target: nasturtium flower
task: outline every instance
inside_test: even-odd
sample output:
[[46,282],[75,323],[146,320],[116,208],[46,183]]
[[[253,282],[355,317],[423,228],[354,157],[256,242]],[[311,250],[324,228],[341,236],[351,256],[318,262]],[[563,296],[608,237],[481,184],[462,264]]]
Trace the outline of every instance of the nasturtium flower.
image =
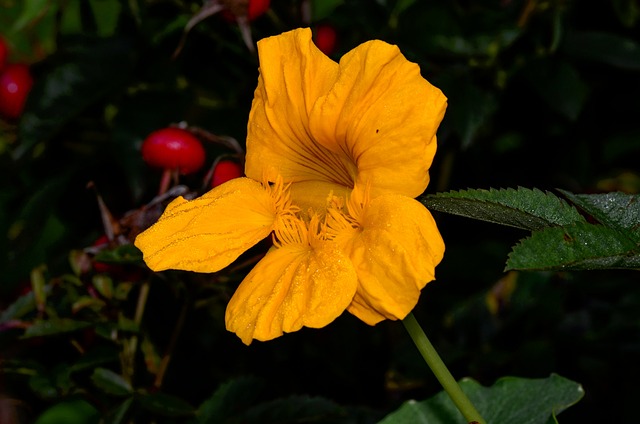
[[372,197],[387,192],[415,197],[424,192],[429,181],[429,171],[436,149],[436,130],[444,115],[446,100],[441,91],[422,78],[418,65],[407,61],[396,46],[379,41],[369,41],[352,50],[336,63],[319,51],[312,42],[310,29],[301,29],[259,41],[260,75],[248,123],[246,173],[248,177],[259,180],[266,174],[271,182],[280,174],[285,183],[291,183],[292,197],[305,213],[307,206],[322,210],[327,193],[346,196],[356,184],[369,185]]
[[237,334],[246,345],[255,340],[269,340],[304,327],[319,328],[327,325],[347,310],[371,326],[385,319],[403,319],[416,305],[422,288],[435,278],[435,268],[444,255],[444,243],[429,211],[414,198],[425,190],[429,181],[428,171],[436,150],[436,131],[446,108],[446,97],[422,77],[418,66],[408,61],[395,46],[377,40],[361,44],[336,63],[327,57],[312,43],[310,29],[299,29],[258,41],[260,72],[248,123],[246,177],[230,180],[194,200],[175,199],[156,223],[137,237],[135,244],[142,250],[145,261],[152,270],[178,269],[201,272],[218,272],[263,238],[273,237],[273,246],[240,283],[228,305],[225,318],[227,329]]

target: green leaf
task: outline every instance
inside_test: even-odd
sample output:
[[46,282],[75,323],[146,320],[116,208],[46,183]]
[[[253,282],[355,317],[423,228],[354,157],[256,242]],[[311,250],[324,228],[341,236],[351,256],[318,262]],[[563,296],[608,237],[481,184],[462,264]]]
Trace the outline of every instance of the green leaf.
[[433,194],[422,197],[421,201],[430,209],[434,210],[528,230],[538,230],[550,226],[556,226],[569,225],[575,223],[584,222],[584,218],[579,214],[577,210],[550,192],[544,192],[537,189],[528,189],[520,187],[516,189],[502,189],[478,190],[474,189]]
[[584,270],[607,269],[640,269],[640,248],[626,235],[616,230],[600,225],[585,223],[579,223],[571,226],[547,228],[543,230],[534,232],[531,236],[520,241],[513,249],[509,256],[505,270]]
[[575,121],[578,117],[584,106],[588,97],[589,88],[583,81],[574,67],[568,63],[561,61],[548,59],[537,61],[526,67],[524,72],[528,82],[532,85],[533,91],[539,95],[546,103],[549,108],[561,114],[570,120]]
[[326,18],[330,16],[334,10],[344,2],[344,0],[324,0],[322,1],[312,1],[311,4],[312,11],[311,12],[312,18],[315,22]]
[[101,346],[87,351],[86,353],[79,357],[78,361],[72,364],[69,368],[71,373],[96,368],[97,366],[109,363],[117,363],[120,351],[114,346],[108,345],[106,346]]
[[442,77],[435,82],[447,96],[449,100],[449,106],[442,125],[454,132],[460,137],[461,143],[463,149],[469,147],[482,127],[496,111],[497,107],[497,101],[494,93],[484,90],[479,87],[468,78],[462,78],[453,75]]
[[96,387],[100,389],[106,393],[118,396],[123,396],[131,394],[133,390],[131,384],[125,380],[122,376],[106,368],[96,368],[92,374],[91,379]]
[[125,244],[112,249],[108,249],[102,250],[96,254],[94,258],[96,261],[113,264],[133,264],[142,263],[142,254],[140,250],[132,244]]
[[[10,320],[20,319],[21,318],[32,311],[36,308],[34,292],[30,291],[30,292],[18,298],[3,311],[2,315],[0,315],[0,323],[4,323]],[[45,291],[48,295],[51,290],[51,286],[45,286]]]
[[67,318],[56,318],[58,319],[42,320],[38,320],[34,322],[34,324],[27,328],[22,338],[28,338],[54,335],[76,331],[91,326],[90,322],[79,321]]
[[19,136],[22,143],[13,151],[14,159],[20,158],[36,144],[50,139],[68,122],[93,103],[108,94],[112,94],[117,87],[123,86],[133,68],[132,51],[131,43],[121,39],[110,38],[97,41],[88,39],[61,57],[61,64],[43,73],[42,77],[36,80],[28,98],[24,113],[19,123]]
[[129,422],[126,419],[129,411],[135,399],[131,397],[126,399],[119,405],[114,409],[107,413],[105,423],[114,424],[123,424]]
[[99,418],[99,414],[98,410],[85,400],[79,399],[61,401],[46,410],[35,420],[34,424],[84,424],[97,423]]
[[120,0],[90,0],[89,2],[93,11],[94,16],[97,28],[98,35],[102,37],[112,36],[115,32],[118,24],[119,17],[122,7]]
[[144,394],[137,398],[141,405],[146,409],[154,413],[164,416],[177,417],[181,417],[194,415],[195,412],[192,406],[180,398],[163,393]]
[[572,202],[580,208],[603,224],[612,228],[616,229],[632,238],[636,243],[640,242],[640,195],[633,195],[620,192],[616,192],[601,194],[576,194],[562,190],[558,190]]
[[[492,387],[485,387],[471,379],[460,380],[460,385],[478,411],[489,424],[546,424],[556,422],[556,415],[578,402],[584,396],[584,391],[579,384],[554,374],[544,379],[533,379],[506,377],[499,379]],[[422,402],[410,401],[405,403],[400,408],[383,419],[379,424],[466,424],[467,422],[454,405],[447,393],[443,391],[431,398]]]
[[487,33],[468,35],[453,35],[439,34],[431,36],[429,41],[434,49],[442,54],[457,55],[464,57],[483,56],[493,56],[516,41],[522,33],[522,29],[516,27],[500,28],[492,33]]
[[198,416],[197,423],[201,424],[222,422],[240,411],[245,410],[252,405],[258,393],[264,386],[263,381],[255,377],[245,376],[228,382],[220,386],[211,397],[202,403],[198,409],[197,416]]
[[29,388],[40,397],[44,399],[55,399],[59,395],[57,390],[49,375],[37,374],[33,375],[29,378]]
[[588,31],[570,31],[565,35],[562,47],[568,54],[576,57],[600,62],[617,67],[630,70],[640,70],[640,45],[632,39],[604,32]]
[[55,13],[57,6],[48,0],[23,0],[23,7],[22,12],[18,19],[15,22],[12,29],[17,32],[24,30],[31,23],[41,18],[48,13]]
[[304,396],[291,396],[286,398],[278,399],[260,404],[250,409],[232,421],[247,424],[271,424],[312,422],[338,424],[342,423],[346,424],[350,422],[346,414],[345,409],[331,401],[323,398]]

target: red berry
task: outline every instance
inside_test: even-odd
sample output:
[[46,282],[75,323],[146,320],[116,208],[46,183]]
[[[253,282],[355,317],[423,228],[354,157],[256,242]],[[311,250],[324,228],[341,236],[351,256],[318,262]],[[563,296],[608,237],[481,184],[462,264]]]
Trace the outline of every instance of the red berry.
[[142,156],[144,161],[151,166],[167,169],[178,169],[181,174],[188,174],[196,172],[203,166],[205,159],[205,151],[199,139],[186,130],[180,128],[168,127],[153,132],[147,136],[142,145]]
[[244,8],[243,2],[234,0],[224,2],[228,8],[222,11],[223,17],[229,21],[236,21],[236,16],[240,16],[246,14],[248,21],[253,21],[265,13],[270,8],[270,0],[249,0],[248,5]]
[[7,63],[7,58],[9,53],[9,49],[7,44],[4,39],[0,38],[0,71],[3,70]]
[[215,166],[211,182],[211,188],[216,187],[232,179],[240,177],[244,175],[243,170],[239,163],[232,160],[221,160]]
[[0,114],[5,117],[11,119],[17,119],[22,114],[27,97],[33,85],[33,80],[28,65],[20,63],[18,64],[8,64],[0,74]]
[[337,43],[337,33],[334,27],[330,25],[326,24],[319,24],[315,29],[314,41],[316,45],[323,53],[327,55],[331,55],[334,51]]
[[[93,265],[94,270],[99,273],[109,273],[112,267],[108,264],[103,262],[95,261],[94,260]],[[105,247],[109,243],[109,239],[106,235],[102,235],[93,243],[93,247]]]
[[269,9],[270,5],[270,0],[249,0],[249,3],[247,12],[247,16],[249,21],[253,21],[254,20],[265,13]]

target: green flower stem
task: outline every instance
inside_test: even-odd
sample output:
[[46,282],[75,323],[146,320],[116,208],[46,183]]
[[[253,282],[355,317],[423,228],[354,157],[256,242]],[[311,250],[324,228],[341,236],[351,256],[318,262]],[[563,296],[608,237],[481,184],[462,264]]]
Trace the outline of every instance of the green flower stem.
[[469,423],[486,424],[486,421],[482,418],[466,395],[462,390],[438,354],[412,313],[408,313],[410,314],[402,321],[416,346],[438,380],[450,397],[458,409]]

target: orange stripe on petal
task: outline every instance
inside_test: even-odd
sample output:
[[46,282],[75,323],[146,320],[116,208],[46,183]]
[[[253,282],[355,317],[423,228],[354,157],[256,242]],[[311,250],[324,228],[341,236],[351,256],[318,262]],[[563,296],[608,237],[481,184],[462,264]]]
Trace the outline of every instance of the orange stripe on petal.
[[373,197],[385,192],[393,192],[413,197],[420,195],[426,188],[429,181],[428,171],[436,151],[436,131],[445,113],[446,99],[442,92],[423,78],[418,65],[407,60],[396,46],[376,40],[361,44],[340,59],[340,74],[329,92],[318,100],[309,118],[310,132],[318,143],[337,154],[349,157],[357,169],[355,184],[370,183]]
[[156,223],[137,237],[134,244],[143,252],[143,257],[148,266],[155,271],[174,269],[202,272],[215,272],[227,266],[246,250],[270,234],[277,216],[276,201],[270,192],[262,184],[247,178],[237,178],[217,187],[199,198],[189,201],[179,197],[170,204]]
[[312,41],[310,29],[306,28],[287,32],[258,41],[258,50],[260,62],[260,73],[249,118],[247,140],[246,175],[259,180],[266,172],[270,182],[278,172],[286,182],[311,181],[322,181],[352,187],[355,174],[355,164],[347,157],[331,151],[315,141],[309,126],[309,114],[318,98],[329,92],[338,75],[338,64],[322,53]]

